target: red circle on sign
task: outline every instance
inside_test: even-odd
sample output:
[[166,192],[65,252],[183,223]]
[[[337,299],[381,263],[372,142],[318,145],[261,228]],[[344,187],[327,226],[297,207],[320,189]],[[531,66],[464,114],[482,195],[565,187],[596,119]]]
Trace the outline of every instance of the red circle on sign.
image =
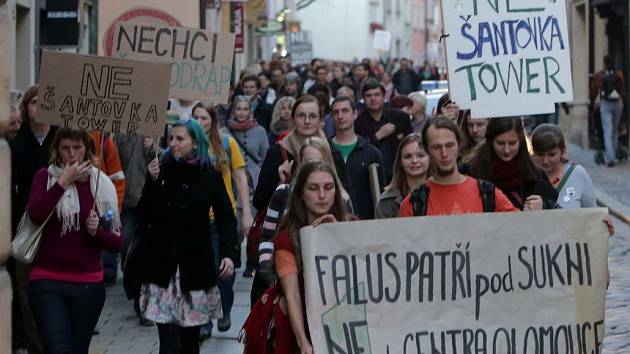
[[147,8],[143,7],[138,7],[129,10],[121,15],[113,21],[110,24],[106,32],[103,43],[103,48],[107,56],[111,56],[112,52],[114,36],[115,26],[116,22],[126,22],[138,17],[152,17],[162,21],[167,25],[181,27],[182,25],[179,21],[169,14],[158,9]]

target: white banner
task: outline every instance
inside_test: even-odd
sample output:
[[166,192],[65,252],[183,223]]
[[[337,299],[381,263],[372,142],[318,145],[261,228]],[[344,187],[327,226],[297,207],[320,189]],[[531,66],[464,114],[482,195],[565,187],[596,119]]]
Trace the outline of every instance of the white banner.
[[304,228],[301,235],[308,323],[315,353],[449,353],[483,353],[487,354],[522,353],[600,353],[604,336],[604,308],[608,246],[608,233],[602,218],[607,212],[602,208],[512,213],[497,213],[389,219],[329,224]]
[[572,76],[565,0],[508,0],[504,1],[492,0],[467,1],[459,0],[443,0],[443,17],[444,21],[449,83],[451,99],[464,109],[471,109],[473,117],[494,117],[550,113],[554,111],[555,103],[573,100]]
[[391,46],[391,33],[387,31],[379,30],[375,30],[374,35],[373,48],[374,50],[383,51],[389,51]]

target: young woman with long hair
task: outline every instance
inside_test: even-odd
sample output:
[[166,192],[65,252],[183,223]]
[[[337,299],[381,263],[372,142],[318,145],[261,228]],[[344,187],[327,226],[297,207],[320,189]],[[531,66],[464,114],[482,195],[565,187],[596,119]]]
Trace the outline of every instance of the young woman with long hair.
[[[293,186],[293,181],[288,179],[288,182],[278,186],[271,197],[270,201],[262,228],[260,244],[258,251],[258,267],[255,275],[251,293],[251,306],[253,307],[263,293],[268,287],[272,286],[275,279],[271,261],[274,253],[274,241],[278,228],[278,223],[286,211],[288,198]],[[322,161],[326,162],[334,166],[334,161],[327,141],[317,137],[311,137],[304,140],[299,152],[297,169],[303,164],[311,162]],[[340,186],[346,211],[350,216],[353,212],[352,203],[347,192]],[[288,177],[291,173],[289,165],[281,165],[279,169],[279,174],[284,175]]]
[[279,226],[279,231],[275,239],[276,253],[274,258],[277,275],[285,299],[290,328],[277,328],[278,331],[292,331],[295,340],[275,344],[279,346],[294,347],[292,352],[313,353],[305,315],[305,295],[299,231],[302,227],[309,225],[315,226],[327,222],[346,221],[346,214],[341,190],[341,185],[336,175],[334,166],[322,161],[304,163],[298,170],[293,189],[287,204],[287,211]]
[[[160,342],[159,353],[199,353],[199,341],[200,327],[213,319],[223,317],[220,294],[217,285],[219,279],[227,279],[232,276],[238,255],[236,244],[236,219],[221,175],[213,168],[208,152],[209,141],[200,125],[194,120],[178,120],[169,133],[169,147],[164,153],[160,163],[156,158],[148,165],[149,174],[138,206],[141,232],[140,240],[142,285],[139,300],[142,316],[157,323]],[[216,226],[219,236],[218,252],[214,252],[210,237],[210,209],[214,212]],[[214,261],[215,253],[219,254],[220,260]]]
[[528,151],[522,121],[518,118],[494,118],[489,121],[486,129],[484,145],[480,146],[477,155],[472,158],[468,168],[462,167],[463,172],[469,172],[471,176],[492,182],[508,197],[514,206],[522,210],[531,210],[550,209],[556,207],[557,193],[546,177],[544,172],[532,159]]
[[[219,123],[217,114],[213,106],[205,106],[201,103],[197,103],[193,108],[192,115],[199,122],[210,142],[208,152],[214,168],[221,174],[235,215],[239,221],[238,244],[242,242],[244,234],[248,232],[253,220],[250,204],[250,194],[246,170],[246,164],[238,145],[234,138],[219,131]],[[233,285],[235,280],[234,274],[229,279],[219,280],[218,285],[222,300],[223,316],[217,322],[219,331],[227,331],[231,325],[230,314],[234,299]],[[211,211],[210,218],[210,237],[213,245],[215,268],[219,269],[218,260],[219,235],[217,231],[214,215]],[[202,340],[210,338],[212,329],[212,321],[202,327],[200,336]],[[239,203],[235,200],[233,185],[235,185]]]
[[291,112],[292,108],[296,101],[293,97],[287,96],[281,98],[277,101],[272,114],[272,119],[270,125],[269,137],[270,145],[272,145],[284,138],[290,131]]
[[393,166],[393,176],[391,181],[382,194],[376,206],[375,218],[390,218],[397,217],[399,213],[400,204],[405,196],[418,187],[423,184],[428,176],[430,162],[429,157],[422,145],[422,139],[421,134],[413,133],[406,136],[399,144]]

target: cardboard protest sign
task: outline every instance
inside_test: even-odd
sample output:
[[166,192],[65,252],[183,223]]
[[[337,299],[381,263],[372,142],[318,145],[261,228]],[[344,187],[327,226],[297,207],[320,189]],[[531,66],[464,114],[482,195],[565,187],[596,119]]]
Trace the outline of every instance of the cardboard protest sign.
[[132,22],[119,22],[116,26],[112,56],[118,58],[135,59],[173,64],[170,82],[170,97],[192,100],[196,99],[218,103],[227,103],[229,92],[229,87],[232,71],[232,64],[234,52],[235,36],[230,33],[219,33],[198,29],[179,27],[162,26]]
[[391,42],[391,33],[387,31],[379,30],[374,31],[373,49],[380,51],[388,51],[390,50]]
[[518,213],[496,213],[392,219],[328,224],[301,229],[301,238],[308,324],[315,353],[480,353],[493,354],[516,353],[599,353],[603,342],[608,242],[607,228],[602,221],[606,209],[576,209]]
[[473,118],[537,114],[554,112],[554,103],[573,100],[572,76],[565,0],[533,0],[523,1],[501,0],[465,1],[459,0],[443,0],[443,15],[446,37],[446,48],[450,96],[462,108],[471,109]]
[[288,52],[291,53],[292,61],[294,65],[299,65],[306,64],[310,63],[313,58],[313,52],[312,39],[310,31],[303,31],[299,32],[286,32],[287,48]]
[[57,52],[44,50],[42,57],[38,97],[38,110],[36,121],[64,127],[76,127],[87,130],[96,130],[107,132],[155,136],[163,134],[165,113],[168,99],[168,85],[171,69],[169,64],[160,64]]

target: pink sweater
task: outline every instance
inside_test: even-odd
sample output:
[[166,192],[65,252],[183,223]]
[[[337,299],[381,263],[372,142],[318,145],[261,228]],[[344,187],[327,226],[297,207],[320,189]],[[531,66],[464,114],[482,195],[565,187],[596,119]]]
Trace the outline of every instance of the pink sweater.
[[[88,235],[85,224],[94,200],[90,190],[90,186],[89,182],[76,182],[80,205],[80,230],[71,232],[61,235],[62,224],[55,212],[46,225],[43,232],[39,250],[34,260],[30,280],[43,279],[73,282],[101,282],[103,277],[103,270],[101,260],[101,250],[104,249],[111,252],[120,252],[122,245],[122,237],[99,228],[95,236]],[[58,183],[52,186],[50,190],[46,190],[48,174],[47,169],[43,168],[37,172],[33,180],[30,198],[27,209],[30,219],[36,224],[41,224],[55,207],[65,191]]]

